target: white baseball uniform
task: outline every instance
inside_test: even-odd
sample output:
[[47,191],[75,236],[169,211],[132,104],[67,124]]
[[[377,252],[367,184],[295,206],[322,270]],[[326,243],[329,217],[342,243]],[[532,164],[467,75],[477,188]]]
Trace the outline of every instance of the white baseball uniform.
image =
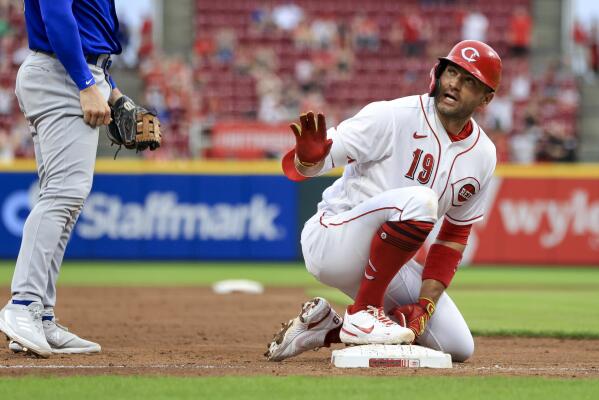
[[[443,216],[453,223],[459,225],[471,224],[484,218],[485,194],[496,165],[495,146],[473,119],[473,132],[465,139],[453,142],[437,117],[434,99],[426,94],[369,104],[356,115],[327,131],[327,137],[333,139],[333,146],[319,174],[346,164],[342,177],[325,190],[317,212],[305,225],[301,239],[303,253],[308,270],[323,283],[338,288],[354,299],[369,257],[371,238],[385,221],[402,221],[411,220],[435,222]],[[420,344],[450,353],[456,362],[470,358],[474,348],[472,336],[460,312],[445,292],[440,299],[425,332],[419,339]],[[411,259],[390,283],[385,296],[385,310],[394,305],[416,303],[421,285],[422,266]]]

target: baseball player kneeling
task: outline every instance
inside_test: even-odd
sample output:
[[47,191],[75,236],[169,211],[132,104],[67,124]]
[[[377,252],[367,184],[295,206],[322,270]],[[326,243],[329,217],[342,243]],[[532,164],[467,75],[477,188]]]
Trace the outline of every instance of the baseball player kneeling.
[[[307,269],[321,282],[341,290],[354,300],[341,319],[324,298],[315,298],[305,303],[300,314],[283,326],[269,345],[266,357],[273,361],[280,361],[308,350],[340,342],[350,344],[399,344],[416,343],[451,354],[453,361],[464,361],[472,355],[474,348],[473,338],[459,310],[445,291],[450,284],[460,261],[473,223],[483,219],[487,191],[496,165],[495,146],[472,117],[475,111],[489,104],[500,82],[501,60],[497,53],[485,43],[469,40],[456,44],[446,57],[440,58],[431,71],[429,93],[369,104],[351,118],[327,130],[324,115],[310,112],[300,116],[300,124],[291,125],[297,144],[283,159],[283,170],[289,179],[299,181],[323,174],[333,168],[344,166],[343,176],[324,191],[317,213],[306,223],[301,236],[301,243]],[[441,229],[429,251],[424,267],[412,259],[439,218],[444,218]]]

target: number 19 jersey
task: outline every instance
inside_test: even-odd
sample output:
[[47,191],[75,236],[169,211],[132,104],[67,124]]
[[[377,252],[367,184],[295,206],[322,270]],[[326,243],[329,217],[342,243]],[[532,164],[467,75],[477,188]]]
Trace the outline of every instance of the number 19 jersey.
[[452,141],[438,118],[433,98],[426,95],[411,96],[389,101],[374,102],[366,106],[354,116],[327,131],[327,136],[333,140],[333,146],[321,174],[335,167],[346,165],[342,177],[324,191],[322,200],[317,207],[319,211],[331,216],[351,209],[365,200],[391,189],[415,186],[427,186],[437,194],[439,200],[438,219],[445,215],[453,224],[464,225],[481,220],[484,214],[486,193],[496,165],[496,147],[476,122],[472,119],[472,133],[463,140]]

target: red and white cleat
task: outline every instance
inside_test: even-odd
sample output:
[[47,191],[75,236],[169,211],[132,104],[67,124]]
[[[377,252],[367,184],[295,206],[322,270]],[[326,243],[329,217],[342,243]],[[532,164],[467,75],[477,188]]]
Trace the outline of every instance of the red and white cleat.
[[341,319],[324,298],[317,297],[303,304],[302,309],[299,315],[282,326],[281,330],[274,336],[272,342],[268,345],[268,349],[265,355],[269,361],[281,361],[309,350],[317,349],[324,346],[327,333],[341,325]]
[[362,310],[352,314],[346,311],[340,334],[340,338],[343,343],[363,345],[368,344],[409,344],[415,339],[414,334],[410,329],[401,326],[387,317],[382,308],[378,307],[368,306],[366,310]]

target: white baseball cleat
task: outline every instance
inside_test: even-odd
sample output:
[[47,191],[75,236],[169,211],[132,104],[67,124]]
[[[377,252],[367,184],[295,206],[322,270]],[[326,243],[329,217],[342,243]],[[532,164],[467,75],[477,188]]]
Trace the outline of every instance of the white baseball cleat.
[[351,314],[346,311],[342,327],[340,333],[340,338],[343,343],[363,345],[368,344],[410,344],[415,338],[414,333],[409,329],[401,326],[388,318],[381,307],[368,306],[366,310],[362,310],[355,313]]
[[275,335],[272,342],[268,345],[268,349],[265,355],[269,361],[280,361],[297,355],[308,350],[317,349],[326,345],[324,342],[327,334],[329,331],[340,326],[342,322],[339,316],[324,298],[317,297],[303,304],[301,312],[298,316],[282,326],[281,330]]
[[50,346],[46,338],[42,324],[42,315],[44,308],[40,302],[33,302],[28,305],[14,304],[10,301],[0,312],[0,330],[5,333],[8,338],[17,343],[23,348],[36,355],[45,358],[49,357],[52,353]]
[[[54,318],[51,320],[46,320],[42,321],[45,336],[53,354],[78,354],[99,353],[102,347],[98,344],[81,338],[73,333],[69,332],[67,328],[57,323]],[[9,345],[9,349],[16,353],[24,351],[23,347],[15,341],[10,341]]]

